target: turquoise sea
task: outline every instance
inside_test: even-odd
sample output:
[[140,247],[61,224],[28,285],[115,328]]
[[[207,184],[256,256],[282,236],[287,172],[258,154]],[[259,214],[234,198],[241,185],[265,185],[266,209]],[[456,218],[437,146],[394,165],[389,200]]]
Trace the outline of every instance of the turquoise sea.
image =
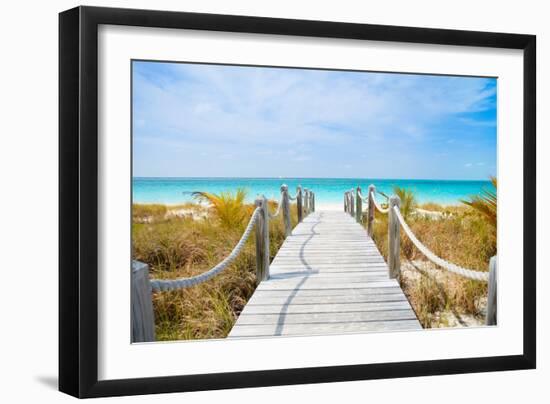
[[431,202],[450,205],[460,203],[460,199],[464,199],[471,195],[479,194],[483,188],[493,189],[492,184],[488,181],[444,180],[415,180],[393,179],[343,178],[171,178],[133,177],[133,203],[150,203],[177,204],[192,201],[192,191],[203,191],[217,193],[224,191],[234,191],[239,188],[247,189],[247,199],[252,202],[257,196],[262,194],[271,199],[279,199],[280,184],[288,184],[290,193],[294,195],[297,185],[313,190],[316,196],[316,204],[342,204],[344,192],[359,185],[365,192],[372,183],[381,191],[390,195],[394,186],[404,187],[415,191],[417,199],[420,203]]

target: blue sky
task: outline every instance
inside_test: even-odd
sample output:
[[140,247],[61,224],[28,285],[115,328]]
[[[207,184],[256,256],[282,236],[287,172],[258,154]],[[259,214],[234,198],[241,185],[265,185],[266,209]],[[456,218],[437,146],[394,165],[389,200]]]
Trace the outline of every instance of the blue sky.
[[341,177],[435,179],[483,179],[496,174],[496,79],[461,77],[229,66],[133,61],[133,176],[185,177]]

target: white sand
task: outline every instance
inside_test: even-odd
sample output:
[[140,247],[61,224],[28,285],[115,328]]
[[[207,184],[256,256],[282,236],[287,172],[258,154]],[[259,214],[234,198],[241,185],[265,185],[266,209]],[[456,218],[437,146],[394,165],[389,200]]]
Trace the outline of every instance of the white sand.
[[316,201],[315,208],[316,212],[323,211],[340,211],[344,212],[344,208],[343,203],[317,203]]
[[186,217],[190,218],[194,220],[205,220],[208,216],[208,210],[203,210],[189,209],[181,208],[179,209],[171,209],[166,212],[165,218],[176,217],[184,218]]

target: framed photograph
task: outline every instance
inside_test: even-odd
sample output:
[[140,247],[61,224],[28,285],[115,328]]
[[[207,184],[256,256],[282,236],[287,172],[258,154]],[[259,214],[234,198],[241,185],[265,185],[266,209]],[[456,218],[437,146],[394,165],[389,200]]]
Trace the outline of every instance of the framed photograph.
[[535,160],[536,36],[527,35],[159,11],[79,7],[59,14],[60,258],[59,389],[78,398],[480,372],[534,368],[536,363]]

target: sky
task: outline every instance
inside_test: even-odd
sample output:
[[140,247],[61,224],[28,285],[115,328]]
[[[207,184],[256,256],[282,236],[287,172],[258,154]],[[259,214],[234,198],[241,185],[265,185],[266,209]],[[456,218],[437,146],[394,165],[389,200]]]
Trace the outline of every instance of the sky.
[[497,79],[485,78],[260,67],[133,61],[132,89],[133,127],[133,176],[138,177],[302,177],[420,179],[484,179],[496,174],[496,121]]

